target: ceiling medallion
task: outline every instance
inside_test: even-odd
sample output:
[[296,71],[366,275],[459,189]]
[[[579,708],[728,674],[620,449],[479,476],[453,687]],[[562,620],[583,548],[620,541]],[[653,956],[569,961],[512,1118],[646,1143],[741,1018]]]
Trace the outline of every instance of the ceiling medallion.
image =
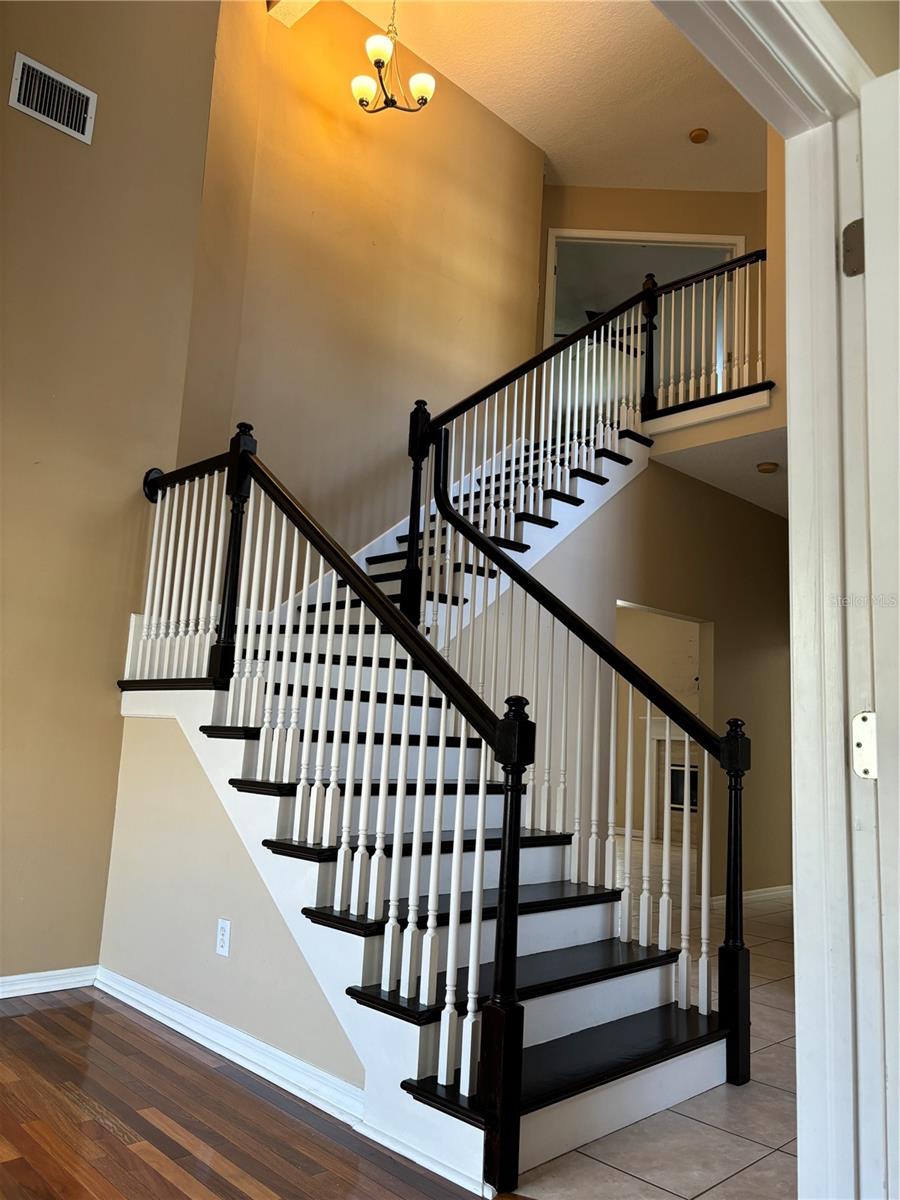
[[365,112],[372,114],[389,110],[411,113],[418,112],[428,104],[435,91],[435,80],[432,75],[422,72],[413,74],[408,81],[409,91],[415,103],[411,104],[401,79],[398,64],[398,34],[396,24],[396,0],[394,0],[390,22],[384,34],[375,34],[366,39],[365,45],[367,56],[377,72],[377,80],[368,75],[360,75],[353,78],[351,88],[354,99]]

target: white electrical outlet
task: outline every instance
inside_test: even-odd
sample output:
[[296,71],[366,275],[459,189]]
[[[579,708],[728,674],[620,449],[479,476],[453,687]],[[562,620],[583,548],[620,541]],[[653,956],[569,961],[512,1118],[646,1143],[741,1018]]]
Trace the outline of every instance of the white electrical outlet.
[[230,943],[231,925],[230,921],[221,917],[218,921],[216,943],[216,954],[221,956],[230,957]]

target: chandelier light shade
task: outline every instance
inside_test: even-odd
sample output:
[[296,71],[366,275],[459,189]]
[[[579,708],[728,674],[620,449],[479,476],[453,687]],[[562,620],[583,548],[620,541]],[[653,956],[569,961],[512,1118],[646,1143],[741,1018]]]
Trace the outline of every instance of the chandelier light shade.
[[404,87],[398,65],[398,36],[396,24],[396,0],[394,0],[390,22],[385,33],[374,34],[366,39],[365,46],[367,57],[376,70],[377,79],[367,75],[358,75],[351,80],[351,89],[354,100],[364,111],[370,114],[390,110],[405,112],[418,112],[430,102],[434,94],[436,82],[433,76],[425,72],[419,72],[412,75],[408,81],[409,95]]

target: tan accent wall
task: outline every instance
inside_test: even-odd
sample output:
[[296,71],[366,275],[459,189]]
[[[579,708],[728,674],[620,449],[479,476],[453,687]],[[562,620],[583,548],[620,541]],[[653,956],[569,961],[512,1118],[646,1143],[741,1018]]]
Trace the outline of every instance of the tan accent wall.
[[824,6],[875,74],[881,76],[900,68],[900,5],[894,0],[823,0]]
[[[363,1068],[305,959],[302,955],[184,735],[175,720],[126,718],[100,962],[104,967],[241,1030],[289,1054],[352,1083],[362,1084]],[[231,953],[227,958],[214,953],[218,918],[231,920]]]
[[0,5],[3,87],[7,88],[18,49],[99,93],[93,145],[86,145],[2,104],[2,491],[3,656],[2,669],[2,863],[0,869],[0,975],[97,963],[121,736],[117,679],[123,664],[129,611],[140,607],[147,509],[138,484],[148,465],[174,466],[186,361],[194,259],[218,4],[186,3],[21,3]]
[[[222,415],[212,398],[233,387],[232,420],[249,419],[257,428],[261,456],[338,539],[354,550],[400,519],[408,502],[409,470],[405,443],[409,409],[422,396],[438,412],[533,352],[543,167],[542,152],[438,73],[434,105],[422,113],[366,115],[351,102],[350,78],[369,69],[363,42],[375,27],[344,3],[322,3],[289,29],[267,20],[240,330],[233,386],[224,378],[211,333],[220,324],[224,354],[231,355],[236,337],[231,289],[213,286],[194,308],[190,369],[180,453],[183,460],[221,447]],[[229,93],[239,108],[255,70],[223,43],[242,25],[236,16],[220,33],[215,96]],[[242,207],[246,202],[245,127],[234,131],[237,182],[225,170],[206,177],[203,228],[212,208],[224,212],[232,184]],[[228,127],[213,106],[211,164],[229,156]],[[402,48],[404,76],[427,65]],[[256,55],[255,33],[246,55]]]
[[[701,713],[717,732],[724,732],[728,717],[743,717],[753,744],[753,766],[745,784],[744,879],[746,889],[766,888],[791,882],[791,819],[787,526],[786,520],[681,473],[651,462],[647,470],[606,504],[539,564],[534,573],[611,641],[615,641],[617,599],[712,624],[712,710],[706,710],[706,686]],[[712,892],[724,891],[725,789],[719,771],[712,814],[713,847]],[[701,662],[706,659],[701,629]]]
[[551,228],[744,235],[747,251],[767,247],[766,283],[767,301],[765,326],[766,375],[775,381],[768,408],[656,436],[655,453],[663,453],[781,427],[786,424],[785,372],[786,368],[784,201],[784,144],[778,133],[769,129],[767,147],[767,191],[758,193],[732,192],[699,192],[545,187],[542,223],[541,297],[538,341],[542,339],[548,233]]

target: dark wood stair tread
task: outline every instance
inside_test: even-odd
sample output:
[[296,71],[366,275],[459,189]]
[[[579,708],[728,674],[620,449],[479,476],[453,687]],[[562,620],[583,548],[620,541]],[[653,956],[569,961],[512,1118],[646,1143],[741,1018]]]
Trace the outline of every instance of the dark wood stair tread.
[[[242,792],[264,795],[294,795],[299,781],[269,781],[238,777],[229,779],[229,785]],[[486,785],[486,795],[502,795],[504,786],[502,782],[490,781]],[[478,796],[478,780],[471,780],[464,784],[464,794],[473,798]],[[458,785],[455,781],[444,785],[444,798],[458,796]],[[437,788],[436,780],[425,781],[423,795],[432,796],[436,794]],[[407,782],[407,799],[416,796],[417,780],[411,777]],[[399,784],[398,780],[388,780],[387,795],[396,795]],[[371,782],[371,796],[376,797],[381,794],[380,780],[376,779]],[[354,795],[359,795],[362,785],[362,780],[356,780],[353,787]],[[347,785],[347,780],[340,780],[339,785],[343,794]]]
[[600,448],[595,451],[595,459],[605,459],[624,466],[630,465],[634,460],[620,452],[605,448]]
[[214,690],[227,691],[230,685],[230,680],[215,679],[211,677],[184,677],[180,678],[160,679],[121,679],[116,682],[120,691],[204,690]]
[[515,514],[514,520],[517,522],[531,523],[546,528],[556,528],[559,523],[557,520],[538,514],[523,512],[519,512]]
[[[584,884],[573,884],[566,881],[551,881],[543,883],[521,885],[519,891],[519,911],[520,915],[614,902],[619,899],[621,892],[616,889],[594,888]],[[353,916],[348,912],[339,912],[331,907],[306,907],[301,912],[313,922],[330,926],[358,936],[379,936],[385,928],[386,919],[371,919]],[[483,892],[482,916],[485,921],[495,919],[498,891],[492,888]],[[440,927],[449,923],[450,894],[442,894],[439,900],[437,923]],[[471,893],[465,892],[461,898],[460,922],[469,923],[471,916]],[[422,928],[426,926],[428,911],[428,896],[420,896],[418,925]],[[401,903],[398,919],[403,923],[407,919],[408,900],[404,898]]]
[[544,490],[542,494],[544,499],[554,500],[574,506],[579,506],[585,503],[583,499],[570,493],[561,491],[556,489],[549,488]]
[[493,536],[488,539],[495,544],[498,548],[518,553],[524,553],[530,551],[531,547],[528,545],[519,541],[499,536]]
[[575,468],[570,471],[570,478],[582,479],[600,485],[604,485],[610,482],[608,478],[584,468]]
[[[318,862],[336,861],[339,847],[329,847],[288,839],[265,839],[262,844],[274,854]],[[571,835],[523,830],[521,835],[523,849],[547,846],[565,846],[571,844]],[[487,828],[485,832],[485,851],[498,851],[502,846],[502,831],[498,828]],[[447,830],[441,835],[440,852],[443,856],[453,852],[453,830]],[[476,830],[465,830],[463,848],[465,852],[475,851]],[[401,852],[404,857],[412,855],[413,834],[409,832],[404,835]],[[432,855],[433,837],[429,835],[423,839],[422,850],[423,855]],[[385,853],[387,857],[393,857],[393,836],[385,840]],[[375,850],[375,837],[369,834],[365,850],[371,855]],[[356,851],[358,838],[353,836],[350,841],[351,848]]]
[[[520,957],[517,961],[518,996],[521,1001],[568,990],[622,975],[676,963],[678,958],[678,950],[663,951],[654,946],[644,947],[635,942],[625,943],[616,937],[583,945],[566,947]],[[428,1005],[401,996],[399,991],[385,992],[377,985],[348,987],[347,994],[359,1003],[417,1025],[425,1025],[439,1021],[444,1005],[446,975],[442,972],[437,979],[437,1003]],[[488,962],[481,965],[479,980],[479,1004],[483,1004],[490,994],[493,981],[494,963]],[[462,1013],[467,1005],[468,970],[461,970],[457,984],[458,1008]]]
[[[523,1055],[521,1114],[533,1112],[721,1040],[726,1032],[715,1012],[704,1017],[695,1007],[683,1010],[673,1003],[525,1048]],[[458,1085],[442,1087],[433,1076],[420,1080],[404,1080],[400,1087],[417,1099],[474,1125],[483,1126],[486,1120],[476,1098],[460,1096]]]
[[631,440],[648,448],[653,446],[653,439],[633,430],[625,429],[619,431],[618,436],[619,440]]
[[260,734],[260,726],[205,725],[201,725],[199,729],[201,733],[210,738],[226,740],[247,740],[258,741]]

